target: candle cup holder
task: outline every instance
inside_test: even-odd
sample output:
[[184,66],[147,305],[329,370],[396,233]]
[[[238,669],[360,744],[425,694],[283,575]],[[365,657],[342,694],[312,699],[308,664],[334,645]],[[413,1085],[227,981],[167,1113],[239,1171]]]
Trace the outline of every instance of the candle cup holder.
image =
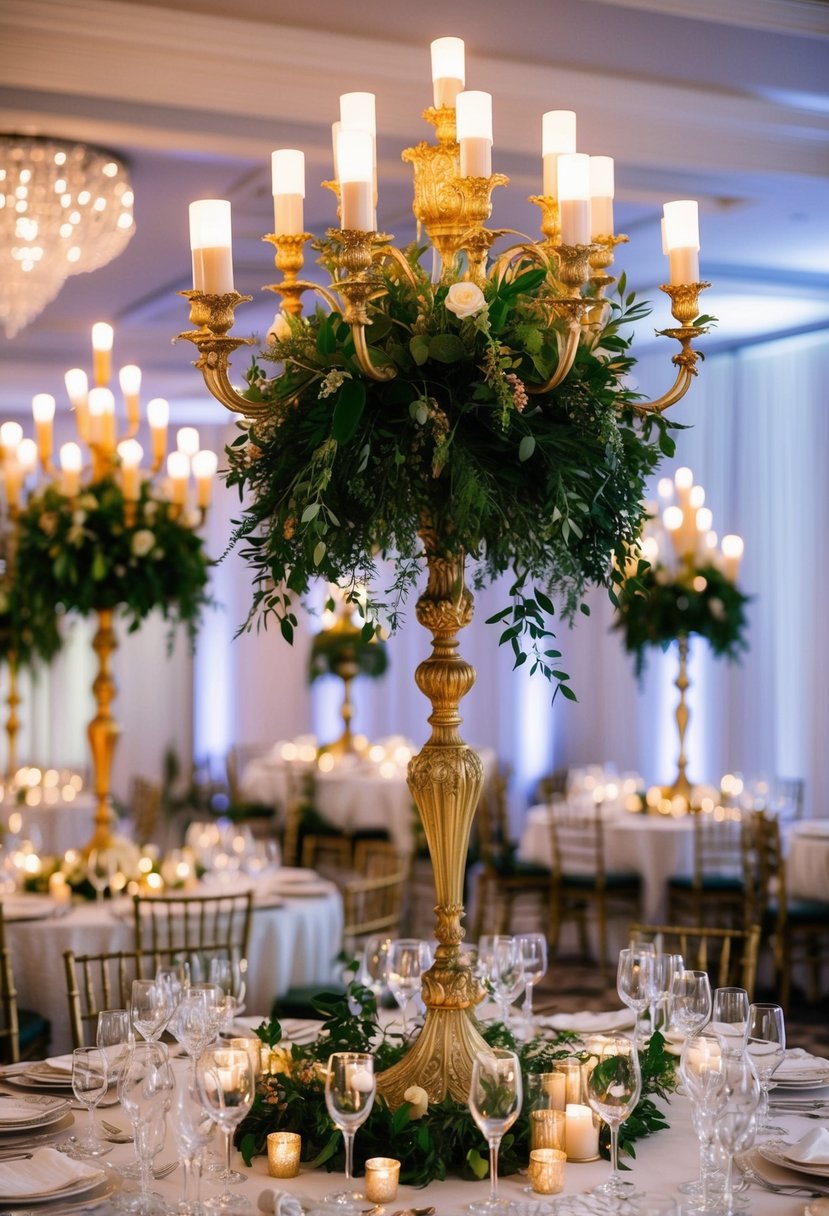
[[557,197],[549,195],[533,195],[528,198],[529,202],[539,207],[541,211],[541,219],[540,228],[545,239],[544,246],[547,251],[557,256],[557,250],[561,243],[560,214]]
[[400,1167],[400,1160],[384,1157],[366,1159],[365,1166],[365,1196],[368,1201],[377,1204],[393,1202],[397,1195]]
[[313,238],[311,234],[267,234],[262,239],[275,247],[275,268],[284,274],[280,283],[267,285],[265,289],[280,294],[283,299],[282,307],[285,312],[293,316],[301,316],[302,308],[301,296],[307,285],[298,281],[298,276],[304,265],[304,244]]
[[530,1112],[530,1141],[532,1150],[549,1149],[564,1151],[565,1147],[565,1114],[563,1110],[553,1109],[537,1109]]
[[546,1195],[559,1193],[564,1187],[565,1164],[567,1159],[565,1151],[554,1148],[539,1148],[531,1151],[530,1155],[528,1172],[533,1192]]
[[301,1149],[301,1137],[298,1133],[286,1132],[275,1132],[269,1134],[267,1138],[268,1172],[271,1177],[282,1178],[293,1178],[298,1175]]
[[456,107],[448,106],[437,107],[433,106],[426,109],[422,114],[423,119],[433,126],[438,144],[443,146],[452,145],[457,149],[456,134]]

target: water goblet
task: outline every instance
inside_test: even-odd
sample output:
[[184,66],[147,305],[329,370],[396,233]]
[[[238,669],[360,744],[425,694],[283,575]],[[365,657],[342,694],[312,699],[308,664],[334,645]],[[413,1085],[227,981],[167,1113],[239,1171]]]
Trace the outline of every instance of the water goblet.
[[760,1102],[760,1084],[749,1056],[729,1054],[724,1048],[724,1078],[725,1098],[716,1122],[716,1137],[719,1148],[726,1161],[725,1182],[720,1210],[727,1216],[731,1216],[734,1211],[733,1162],[735,1154],[751,1146],[755,1132],[755,1114]]
[[637,1106],[641,1093],[641,1071],[636,1041],[619,1036],[608,1036],[595,1053],[597,1061],[587,1079],[587,1099],[590,1106],[610,1128],[611,1173],[607,1181],[594,1188],[595,1192],[615,1200],[630,1199],[635,1184],[622,1178],[618,1165],[618,1150],[619,1128]]
[[209,982],[220,988],[225,998],[224,1003],[225,1020],[230,1022],[244,1011],[245,1006],[244,1002],[246,986],[247,959],[239,959],[227,957],[214,957],[210,960],[209,971]]
[[[661,1028],[664,1032],[670,1020],[670,1010],[669,1005],[673,980],[674,976],[681,973],[684,969],[684,960],[682,955],[678,953],[659,953],[655,956],[654,973],[654,980],[655,998],[650,1012],[651,1032]],[[660,1008],[663,1012],[663,1017],[660,1025]]]
[[705,971],[690,969],[685,969],[672,979],[670,1002],[670,1024],[680,1032],[685,1040],[697,1033],[705,1026],[711,1016],[712,998],[709,977]]
[[359,975],[361,983],[372,991],[379,1000],[387,983],[388,963],[388,956],[392,940],[388,935],[378,934],[368,938],[365,944],[362,956]]
[[72,1059],[72,1087],[75,1097],[88,1111],[87,1133],[78,1143],[75,1151],[79,1157],[100,1157],[111,1151],[112,1146],[101,1142],[96,1135],[95,1126],[95,1109],[107,1091],[107,1060],[105,1052],[99,1047],[83,1047],[74,1049]]
[[146,1041],[155,1041],[161,1037],[171,1014],[170,995],[166,987],[154,980],[144,979],[137,979],[132,982],[130,1001],[130,1016],[133,1027]]
[[122,1206],[142,1216],[164,1216],[167,1210],[162,1200],[149,1189],[154,1158],[162,1147],[165,1118],[173,1100],[174,1082],[166,1046],[158,1041],[139,1041],[132,1045],[118,1083],[118,1094],[122,1108],[133,1128],[139,1183],[138,1195],[122,1201]]
[[207,992],[199,989],[190,989],[180,1000],[169,1022],[169,1031],[185,1051],[190,1059],[194,1076],[197,1059],[214,1038],[214,1023]]
[[745,1043],[746,1027],[749,1009],[749,1000],[747,991],[739,987],[719,987],[713,993],[711,1029],[719,1036],[725,1054],[736,1055],[742,1053]]
[[468,1210],[476,1216],[497,1216],[501,1213],[509,1213],[514,1206],[498,1197],[498,1155],[502,1137],[512,1126],[519,1114],[522,1103],[522,1076],[519,1062],[515,1053],[504,1049],[488,1048],[478,1052],[473,1063],[469,1099],[470,1112],[488,1144],[490,1165],[490,1193],[488,1199],[470,1204]]
[[184,1174],[182,1193],[178,1206],[179,1216],[196,1216],[201,1212],[200,1187],[204,1155],[213,1138],[215,1124],[203,1103],[194,1074],[179,1079],[173,1106],[175,1142],[182,1161]]
[[203,1105],[222,1133],[224,1145],[224,1169],[222,1175],[226,1189],[219,1195],[205,1202],[204,1207],[210,1212],[222,1213],[226,1216],[244,1216],[252,1210],[248,1200],[233,1195],[227,1188],[230,1183],[245,1181],[245,1175],[231,1168],[232,1139],[234,1130],[251,1108],[255,1091],[255,1069],[250,1051],[220,1046],[210,1046],[199,1057],[196,1067],[197,1086]]
[[756,1002],[750,1005],[747,1018],[745,1048],[753,1064],[761,1086],[761,1102],[757,1135],[761,1138],[785,1134],[785,1129],[769,1124],[769,1091],[773,1084],[773,1074],[785,1058],[786,1037],[783,1007],[776,1004]]
[[517,935],[523,967],[525,994],[523,1011],[527,1026],[527,1033],[531,1036],[533,1024],[533,989],[546,973],[548,964],[546,935],[539,933],[527,933]]
[[96,901],[103,901],[106,889],[111,889],[112,881],[117,871],[118,866],[116,854],[110,849],[104,848],[92,848],[88,855],[86,869],[87,876],[96,893]]
[[108,1084],[117,1084],[123,1067],[127,1059],[130,1047],[133,1040],[129,1011],[124,1009],[99,1010],[96,1029],[96,1045],[103,1050],[107,1061]]
[[388,953],[387,985],[402,1011],[403,1019],[403,1034],[407,1037],[409,1033],[409,1025],[407,1012],[409,1001],[419,993],[422,975],[432,963],[431,950],[428,943],[419,939],[397,939],[391,943]]
[[159,965],[156,971],[155,978],[156,982],[166,988],[170,995],[170,1005],[173,1010],[183,994],[190,987],[190,969],[189,964],[185,959],[168,965]]
[[617,970],[617,993],[624,1004],[635,1013],[635,1029],[634,1036],[638,1040],[641,1016],[653,1003],[656,995],[655,974],[655,953],[652,945],[639,944],[620,950]]
[[726,1099],[724,1064],[725,1058],[718,1038],[709,1031],[704,1030],[686,1040],[681,1053],[679,1072],[691,1102],[693,1127],[700,1143],[700,1171],[698,1180],[679,1184],[680,1191],[693,1197],[695,1211],[708,1212],[716,1210],[717,1201],[711,1195],[711,1183],[716,1170],[713,1152],[717,1119]]
[[515,937],[500,935],[493,938],[492,953],[489,974],[494,996],[499,1006],[499,1016],[504,1025],[508,1027],[510,1006],[524,988],[525,982],[522,952],[519,942]]
[[[342,1131],[345,1151],[345,1177],[347,1184],[353,1180],[353,1144],[356,1131],[366,1120],[372,1108],[376,1092],[376,1081],[374,1071],[374,1059],[370,1054],[357,1052],[336,1052],[329,1057],[325,1083],[325,1099],[328,1112],[335,1125]],[[326,1202],[349,1204],[363,1197],[358,1193],[346,1191],[326,1197]]]

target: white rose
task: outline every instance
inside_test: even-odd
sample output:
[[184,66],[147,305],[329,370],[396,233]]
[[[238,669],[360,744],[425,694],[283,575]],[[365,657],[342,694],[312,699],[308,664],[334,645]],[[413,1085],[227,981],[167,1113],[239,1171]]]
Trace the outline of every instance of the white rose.
[[155,544],[155,537],[153,532],[148,529],[141,529],[135,533],[132,539],[131,548],[133,555],[140,558],[149,554],[152,550]]
[[448,310],[461,319],[474,316],[487,305],[482,291],[475,283],[463,281],[452,284],[447,293],[445,303]]
[[266,338],[268,344],[273,344],[277,342],[285,341],[291,337],[292,332],[290,324],[286,316],[282,311],[278,311],[275,316]]
[[410,1120],[416,1120],[422,1117],[426,1114],[429,1103],[428,1093],[420,1086],[415,1085],[408,1087],[403,1096],[404,1101],[410,1104],[409,1116]]

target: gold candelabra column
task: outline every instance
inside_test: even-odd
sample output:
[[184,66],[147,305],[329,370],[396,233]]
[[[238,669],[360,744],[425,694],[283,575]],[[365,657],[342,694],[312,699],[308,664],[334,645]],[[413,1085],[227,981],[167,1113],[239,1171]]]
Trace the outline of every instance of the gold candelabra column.
[[470,831],[483,782],[481,758],[461,740],[459,702],[475,682],[475,669],[459,656],[457,633],[473,618],[473,598],[465,586],[463,555],[442,556],[435,551],[429,533],[422,533],[427,552],[428,584],[416,607],[419,622],[433,634],[432,654],[418,666],[415,680],[432,705],[430,738],[409,764],[408,783],[423,824],[434,871],[437,902],[435,935],[438,942],[434,964],[422,979],[422,995],[427,1009],[425,1025],[404,1059],[378,1077],[378,1090],[393,1108],[401,1105],[406,1088],[415,1083],[426,1089],[431,1103],[449,1096],[462,1103],[467,1101],[474,1055],[484,1044],[472,1014],[483,994],[462,952],[463,881]]
[[679,698],[675,714],[678,733],[679,749],[677,761],[677,775],[672,785],[666,788],[665,792],[668,797],[681,797],[691,802],[692,785],[687,776],[687,759],[685,743],[690,713],[687,703],[686,694],[690,684],[688,672],[689,638],[684,634],[678,637],[678,654],[679,664],[677,677],[673,685],[678,689]]
[[356,752],[351,726],[354,715],[354,707],[351,695],[351,685],[360,671],[354,644],[359,640],[360,632],[347,618],[341,617],[329,632],[337,635],[341,640],[341,649],[333,666],[333,672],[343,681],[343,699],[340,711],[340,716],[343,723],[343,731],[339,738],[330,744],[325,745],[321,750],[335,756],[351,755]]
[[17,657],[14,651],[10,651],[7,657],[8,677],[8,691],[7,695],[8,715],[6,723],[7,745],[7,779],[11,780],[17,770],[17,738],[21,723],[17,711],[21,701],[17,684],[18,670]]
[[98,670],[92,688],[96,703],[96,714],[89,724],[87,733],[92,754],[96,803],[93,834],[83,851],[86,855],[94,848],[100,849],[111,846],[113,838],[112,827],[115,817],[112,809],[110,791],[112,761],[120,732],[120,728],[110,711],[111,704],[117,694],[117,687],[110,668],[112,656],[118,645],[113,625],[113,609],[98,610],[98,628],[93,639],[92,646],[98,658]]

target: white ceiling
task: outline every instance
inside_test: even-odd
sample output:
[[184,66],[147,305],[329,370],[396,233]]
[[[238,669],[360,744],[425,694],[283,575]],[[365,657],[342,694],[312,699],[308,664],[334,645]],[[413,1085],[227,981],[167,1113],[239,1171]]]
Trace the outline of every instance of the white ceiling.
[[34,391],[61,394],[64,369],[90,363],[89,330],[94,319],[116,324],[116,365],[136,361],[144,368],[146,396],[167,395],[180,411],[222,418],[190,366],[193,350],[169,340],[188,325],[186,305],[174,293],[189,286],[187,203],[198,197],[228,197],[233,203],[236,286],[257,299],[238,315],[240,333],[262,333],[276,306],[259,288],[275,278],[270,249],[259,240],[272,226],[268,154],[278,146],[301,146],[307,157],[306,226],[318,235],[335,222],[333,197],[316,184],[331,176],[330,131],[342,92],[363,88],[377,93],[380,225],[404,242],[412,238],[410,169],[400,161],[400,148],[432,136],[419,114],[431,101],[429,41],[453,33],[467,41],[467,86],[494,94],[494,168],[511,176],[511,186],[495,193],[492,225],[537,233],[538,213],[525,199],[540,189],[540,114],[551,107],[577,110],[579,149],[616,158],[617,228],[632,238],[617,260],[637,292],[657,301],[665,272],[658,227],[662,201],[685,196],[701,200],[702,275],[715,284],[702,303],[721,320],[707,347],[829,324],[829,4],[824,0],[425,0],[412,5],[396,0],[313,0],[305,5],[267,0],[4,0],[0,13],[0,130],[81,139],[106,145],[130,160],[136,196],[136,234],[124,254],[107,268],[70,279],[54,303],[13,341],[0,337],[0,416],[27,411]]

